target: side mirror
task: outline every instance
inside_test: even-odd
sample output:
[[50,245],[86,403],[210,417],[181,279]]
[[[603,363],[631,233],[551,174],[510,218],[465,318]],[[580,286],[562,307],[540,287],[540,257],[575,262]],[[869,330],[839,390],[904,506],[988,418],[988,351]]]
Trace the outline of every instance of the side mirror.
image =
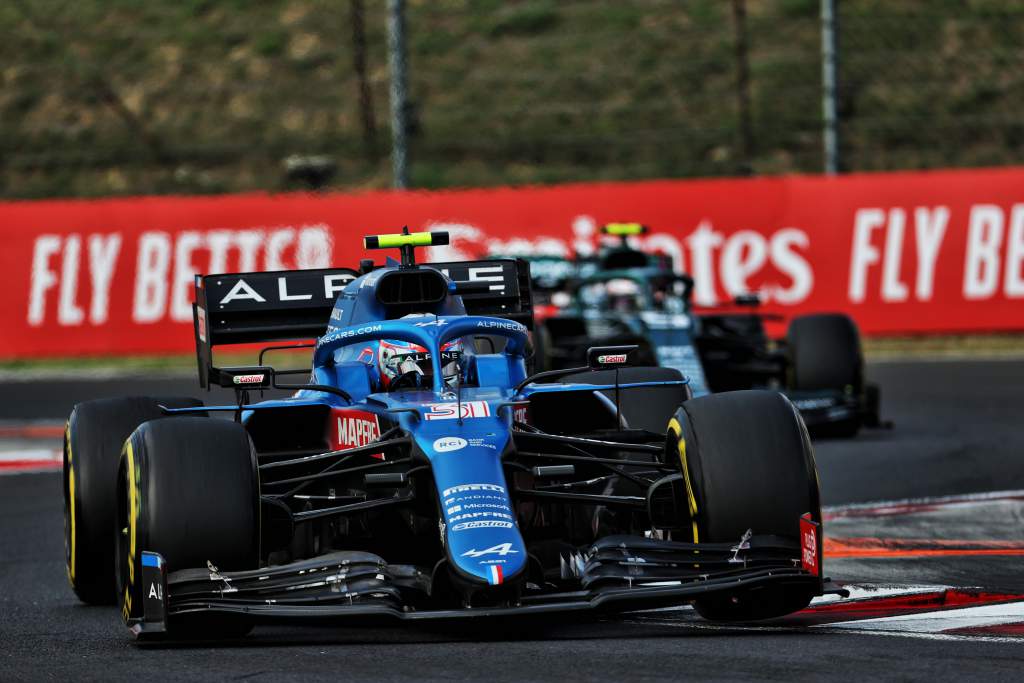
[[268,389],[273,387],[274,381],[274,368],[267,366],[249,366],[247,367],[238,367],[218,368],[219,374],[217,384],[222,387],[239,390],[258,389]]
[[592,370],[606,369],[612,369],[616,367],[623,367],[629,365],[629,354],[639,348],[637,345],[624,345],[618,346],[590,347],[587,352],[588,366]]

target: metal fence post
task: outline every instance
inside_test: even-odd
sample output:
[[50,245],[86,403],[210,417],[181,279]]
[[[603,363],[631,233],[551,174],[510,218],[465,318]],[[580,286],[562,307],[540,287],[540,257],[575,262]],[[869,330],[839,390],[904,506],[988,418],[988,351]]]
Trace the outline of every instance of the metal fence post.
[[391,114],[393,181],[395,188],[408,188],[407,112],[407,73],[405,31],[405,0],[388,0],[388,29],[390,80],[390,104]]
[[733,0],[732,5],[735,38],[736,76],[736,92],[739,123],[740,159],[737,170],[746,175],[753,174],[754,140],[751,115],[749,68],[749,60],[746,11],[746,0]]
[[837,63],[838,59],[837,30],[838,19],[836,9],[836,0],[821,0],[822,54],[822,87],[824,170],[827,174],[836,174],[839,170],[839,147],[837,109]]

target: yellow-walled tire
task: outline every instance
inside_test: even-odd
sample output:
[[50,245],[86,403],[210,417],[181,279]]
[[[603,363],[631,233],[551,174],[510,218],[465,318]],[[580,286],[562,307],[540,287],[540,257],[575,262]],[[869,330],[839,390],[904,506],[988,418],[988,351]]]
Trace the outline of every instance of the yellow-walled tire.
[[[819,487],[812,447],[801,417],[790,401],[777,391],[736,391],[705,396],[684,402],[670,421],[666,443],[666,458],[679,464],[684,475],[689,519],[677,526],[686,531],[680,541],[700,543],[739,543],[748,528],[754,536],[775,536],[791,539],[798,548],[800,516],[810,512],[815,522],[821,520]],[[760,590],[714,595],[694,601],[696,610],[705,618],[721,621],[744,621],[771,618],[798,611],[807,605],[814,594],[801,585],[795,588],[767,586]]]
[[[206,569],[209,563],[224,572],[257,569],[260,561],[260,502],[258,462],[244,426],[229,420],[183,417],[144,423],[128,438],[121,455],[116,498],[117,548],[116,576],[123,617],[128,625],[141,618],[144,590],[141,581],[141,556],[144,551],[160,553],[170,573],[187,569]],[[189,619],[187,629],[170,619],[169,626],[182,636],[240,635],[249,629],[245,621],[202,612]]]
[[114,575],[114,539],[115,495],[119,456],[125,440],[143,422],[165,417],[158,405],[170,407],[202,406],[202,402],[191,398],[168,398],[127,397],[83,402],[75,406],[66,425],[63,447],[63,491],[65,519],[66,572],[75,595],[86,604],[114,604],[117,596]]
[[787,330],[787,345],[790,361],[790,389],[808,391],[827,389],[860,391],[863,384],[863,359],[858,328],[851,318],[843,314],[816,314],[795,317]]

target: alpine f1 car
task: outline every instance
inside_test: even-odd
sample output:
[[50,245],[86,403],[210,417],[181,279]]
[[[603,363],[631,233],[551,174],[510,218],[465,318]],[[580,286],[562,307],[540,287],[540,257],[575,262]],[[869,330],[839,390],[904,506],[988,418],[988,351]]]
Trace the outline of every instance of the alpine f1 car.
[[636,344],[642,361],[680,370],[689,380],[694,395],[751,388],[782,389],[801,412],[812,434],[853,437],[862,426],[879,426],[879,387],[865,382],[858,328],[848,316],[840,314],[804,315],[791,320],[785,340],[770,340],[765,331],[766,315],[748,311],[759,304],[756,294],[737,297],[734,311],[695,312],[692,300],[693,278],[675,273],[668,258],[631,248],[626,241],[629,236],[642,234],[647,229],[637,223],[606,225],[605,233],[621,237],[621,246],[603,251],[597,258],[577,260],[575,277],[547,278],[543,284],[553,302],[562,291],[562,305],[538,323],[538,368],[564,368],[580,364],[591,344]]
[[[200,384],[234,388],[236,403],[209,407],[194,399],[133,397],[85,402],[73,408],[64,445],[67,572],[76,595],[86,603],[120,602],[124,621],[138,637],[238,635],[263,621],[453,620],[644,609],[692,602],[710,620],[762,619],[793,612],[832,587],[823,578],[819,490],[812,449],[802,419],[789,400],[776,392],[742,391],[694,398],[678,370],[632,365],[633,346],[592,348],[582,367],[526,375],[532,308],[528,267],[516,259],[416,265],[414,247],[447,242],[445,232],[366,237],[366,248],[400,248],[402,260],[359,268],[197,276],[194,313]],[[219,368],[212,363],[215,345],[314,338],[311,376],[307,384],[287,384],[286,376],[310,371],[259,366]],[[270,388],[295,390],[284,398],[251,400]]]

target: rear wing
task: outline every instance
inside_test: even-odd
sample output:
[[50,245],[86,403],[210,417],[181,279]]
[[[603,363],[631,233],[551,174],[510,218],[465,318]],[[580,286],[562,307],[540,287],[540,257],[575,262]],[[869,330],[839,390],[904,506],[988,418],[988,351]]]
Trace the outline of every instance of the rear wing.
[[467,314],[500,317],[517,321],[529,328],[533,329],[533,316],[532,293],[529,265],[524,259],[486,259],[473,261],[423,264],[440,271],[456,284],[456,291],[462,298]]
[[[213,347],[228,344],[305,340],[316,339],[324,334],[337,297],[348,283],[360,275],[359,271],[346,268],[319,269],[201,275],[195,277],[194,329],[200,387],[207,388],[212,378],[216,384],[221,374],[213,364]],[[453,280],[469,314],[490,315],[512,319],[532,328],[532,301],[528,264],[518,259],[490,259],[477,261],[428,264],[424,266],[439,270]]]
[[337,297],[347,284],[360,275],[357,271],[345,268],[200,275],[195,276],[194,327],[200,387],[207,388],[211,377],[219,377],[212,358],[213,346],[258,342],[313,339],[323,334]]

